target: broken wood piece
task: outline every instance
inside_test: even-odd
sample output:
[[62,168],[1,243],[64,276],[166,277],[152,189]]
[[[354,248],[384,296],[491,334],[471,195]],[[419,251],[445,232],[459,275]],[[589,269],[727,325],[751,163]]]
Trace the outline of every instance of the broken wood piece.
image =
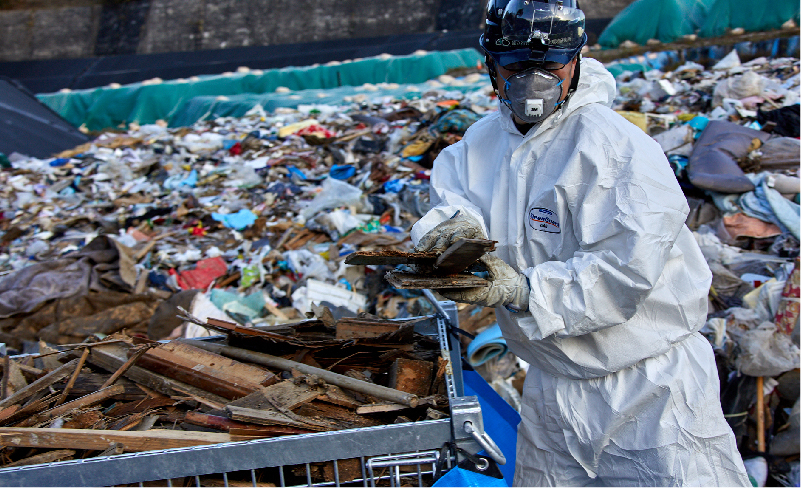
[[28,428],[0,427],[0,447],[25,447],[55,449],[87,449],[103,451],[113,443],[122,443],[126,452],[138,452],[205,445],[238,441],[244,439],[224,433],[195,432],[166,430],[132,431],[112,431],[81,429]]
[[24,405],[15,405],[3,410],[0,414],[0,425],[12,424],[25,419],[32,415],[45,410],[49,408],[51,402],[56,398],[57,394],[48,394],[44,391],[36,394]]
[[340,387],[371,395],[386,400],[404,404],[414,407],[418,405],[419,398],[415,395],[358,380],[326,370],[314,367],[301,363],[266,354],[233,347],[199,341],[192,342],[199,347],[215,353],[287,371],[294,369],[303,374],[316,375],[328,383],[334,384]]
[[63,450],[50,451],[32,456],[13,462],[3,465],[3,468],[42,464],[72,459],[71,458],[76,454],[76,450],[67,449]]
[[374,338],[379,336],[397,331],[404,323],[400,321],[395,322],[385,321],[378,322],[376,321],[368,321],[340,319],[336,325],[336,340],[348,340],[362,338]]
[[197,387],[228,399],[241,398],[257,390],[262,386],[277,383],[277,378],[274,374],[259,367],[239,362],[184,343],[167,343],[150,350],[140,358],[139,363],[141,367]]
[[240,407],[233,405],[226,405],[226,410],[232,419],[240,421],[265,425],[281,425],[299,428],[316,431],[326,431],[331,429],[323,423],[309,419],[302,422],[291,418],[283,413],[276,410],[262,410]]
[[256,391],[229,404],[241,407],[259,409],[271,409],[274,402],[283,408],[291,410],[301,404],[309,402],[320,396],[322,392],[320,389],[314,388],[305,383],[296,384],[291,380],[286,380],[270,386]]
[[345,263],[351,265],[391,265],[391,266],[404,264],[413,265],[420,265],[428,267],[433,267],[439,255],[434,252],[404,252],[391,249],[380,251],[357,251],[347,255],[345,259]]
[[57,400],[54,406],[57,406],[65,401],[66,398],[70,391],[73,387],[81,371],[90,352],[89,348],[84,348],[84,349],[77,365],[65,388]]
[[325,392],[318,397],[319,400],[349,408],[356,408],[362,405],[362,403],[358,402],[352,395],[335,385],[326,385]]
[[280,425],[256,425],[232,420],[228,418],[191,411],[184,416],[183,421],[190,424],[219,430],[231,433],[237,435],[244,435],[257,437],[290,435],[316,432],[314,430],[304,429]]
[[410,408],[408,406],[394,403],[375,403],[360,406],[356,408],[356,413],[360,415],[370,414],[375,413],[382,413],[403,410]]
[[423,397],[427,396],[431,386],[433,373],[433,366],[431,362],[402,358],[398,358],[393,363],[390,369],[388,385],[392,388],[414,394],[419,397]]
[[306,418],[311,418],[330,423],[334,423],[337,429],[359,428],[379,425],[380,423],[372,419],[357,415],[352,410],[329,404],[317,402],[303,405],[297,409],[297,413]]
[[430,269],[432,274],[454,274],[463,271],[485,254],[494,251],[496,241],[481,239],[459,239],[440,254],[435,252],[403,252],[390,249],[381,251],[359,251],[349,254],[345,259],[345,264],[358,265],[415,265],[423,269]]
[[490,282],[484,279],[469,273],[463,273],[443,276],[416,274],[401,272],[392,270],[386,273],[385,278],[392,286],[398,289],[446,289],[484,287],[489,286]]
[[34,415],[20,423],[17,427],[26,427],[35,425],[55,418],[65,414],[73,410],[94,405],[117,394],[124,392],[125,388],[120,385],[112,385],[93,393],[41,413]]
[[113,443],[106,449],[97,456],[102,457],[122,454],[124,451],[124,444],[117,442]]
[[479,260],[485,254],[494,251],[496,241],[481,239],[459,239],[442,253],[437,259],[434,266],[437,273],[448,274],[453,274],[461,272],[465,270],[472,264]]
[[36,393],[46,388],[63,379],[73,371],[79,360],[75,359],[56,369],[5,399],[0,401],[0,410],[4,409],[10,406],[20,402],[30,397]]
[[205,324],[201,323],[196,324],[226,334],[230,333],[248,336],[258,337],[303,346],[304,344],[290,337],[275,333],[266,331],[251,327],[245,327],[229,322],[212,318],[208,318]]

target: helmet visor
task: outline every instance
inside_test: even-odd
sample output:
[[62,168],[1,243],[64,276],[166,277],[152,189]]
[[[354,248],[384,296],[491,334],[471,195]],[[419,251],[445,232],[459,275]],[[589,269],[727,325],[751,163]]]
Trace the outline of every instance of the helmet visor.
[[509,47],[514,48],[532,47],[533,43],[538,40],[547,48],[566,49],[573,49],[582,45],[585,26],[585,18],[583,12],[575,7],[575,0],[560,1],[554,0],[543,1],[531,0],[511,0],[505,9],[502,21],[502,42]]

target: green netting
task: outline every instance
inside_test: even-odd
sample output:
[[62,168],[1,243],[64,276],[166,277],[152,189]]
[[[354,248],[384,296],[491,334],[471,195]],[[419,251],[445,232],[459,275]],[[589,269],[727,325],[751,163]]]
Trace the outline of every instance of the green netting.
[[605,29],[599,38],[599,43],[605,47],[618,47],[622,42],[629,40],[644,46],[649,39],[657,39],[665,43],[671,42],[685,35],[694,33],[699,21],[705,16],[707,5],[711,0],[637,0],[618,14]]
[[83,125],[90,130],[100,130],[132,122],[143,124],[163,120],[174,126],[173,118],[186,103],[196,97],[238,96],[244,94],[274,94],[277,87],[286,87],[293,91],[354,86],[370,83],[420,83],[439,76],[454,68],[471,67],[484,60],[474,48],[454,51],[436,52],[407,56],[388,57],[382,56],[344,63],[333,63],[321,66],[287,68],[247,74],[237,73],[226,76],[204,76],[189,80],[177,80],[156,84],[137,83],[116,88],[107,87],[69,92],[37,95],[39,99],[75,126]]
[[746,2],[742,0],[716,0],[710,8],[705,22],[701,24],[698,34],[702,37],[715,37],[724,35],[727,29],[742,28],[747,32],[754,32],[778,29],[786,22],[791,19],[799,23],[799,0],[777,0],[770,2]]
[[672,42],[687,34],[698,34],[701,38],[723,36],[727,29],[740,27],[748,32],[778,29],[788,20],[793,19],[799,22],[799,0],[778,0],[774,2],[757,2],[741,0],[637,0],[622,11],[613,19],[599,37],[599,44],[607,48],[616,48],[627,39],[643,46],[650,39],[657,39],[664,43]]

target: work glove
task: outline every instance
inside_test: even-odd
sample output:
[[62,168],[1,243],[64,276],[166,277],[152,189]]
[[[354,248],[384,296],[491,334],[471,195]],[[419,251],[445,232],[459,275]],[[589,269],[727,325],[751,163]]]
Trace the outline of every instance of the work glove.
[[519,273],[499,258],[490,254],[485,254],[479,261],[484,264],[489,274],[490,286],[460,289],[441,289],[437,291],[445,297],[456,302],[469,303],[490,307],[503,306],[513,312],[527,311],[529,307],[530,286],[527,277]]
[[462,211],[457,213],[454,217],[440,223],[424,235],[419,241],[413,250],[416,252],[434,252],[441,253],[461,238],[474,239],[487,239],[479,223],[475,218]]

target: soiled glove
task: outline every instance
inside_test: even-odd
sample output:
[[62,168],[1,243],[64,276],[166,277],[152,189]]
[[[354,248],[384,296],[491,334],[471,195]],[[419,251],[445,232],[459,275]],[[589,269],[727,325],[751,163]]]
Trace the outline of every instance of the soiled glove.
[[528,311],[530,288],[526,276],[519,273],[495,255],[486,254],[480,260],[486,267],[489,273],[490,286],[461,289],[442,289],[437,291],[441,294],[452,301],[476,304],[488,307],[504,306],[512,312]]
[[425,234],[414,248],[414,252],[443,252],[451,245],[461,238],[476,239],[486,239],[480,224],[472,217],[464,212],[461,212],[454,217],[448,220],[442,222]]

